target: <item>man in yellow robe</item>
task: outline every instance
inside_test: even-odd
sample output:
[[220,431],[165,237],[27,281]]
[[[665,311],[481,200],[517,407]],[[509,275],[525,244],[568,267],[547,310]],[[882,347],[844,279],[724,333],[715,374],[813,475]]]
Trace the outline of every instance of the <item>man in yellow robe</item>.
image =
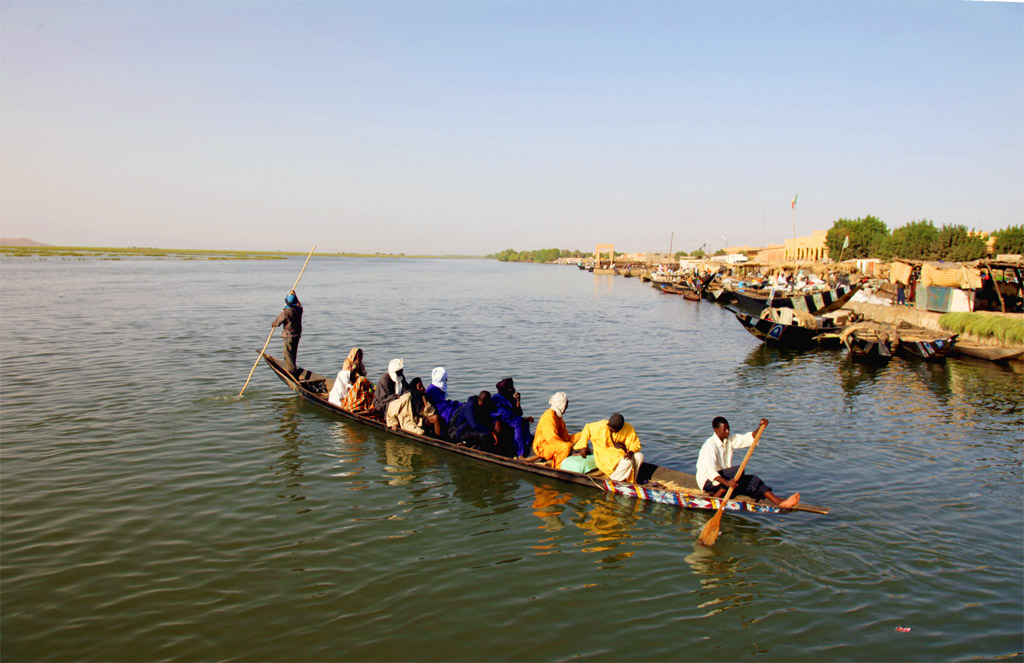
[[609,419],[587,424],[580,433],[574,445],[576,449],[586,448],[588,441],[592,442],[596,462],[599,469],[612,480],[621,481],[634,481],[643,461],[640,441],[633,427],[625,421],[621,413],[613,413]]

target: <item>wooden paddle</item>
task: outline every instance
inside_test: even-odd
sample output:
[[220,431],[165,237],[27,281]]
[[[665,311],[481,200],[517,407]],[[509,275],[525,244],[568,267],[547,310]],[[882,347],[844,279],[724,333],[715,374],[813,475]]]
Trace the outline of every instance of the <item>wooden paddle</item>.
[[[238,396],[242,396],[249,383],[257,365],[262,357],[272,338],[275,329],[273,326],[270,333],[251,370],[243,387]],[[307,257],[302,269],[295,283],[291,289],[291,292],[295,290],[316,247],[316,245],[314,245]]]
[[[714,516],[706,523],[698,539],[701,544],[708,546],[713,546],[719,535],[721,518],[727,503],[734,491],[733,487],[730,487],[722,500],[721,504]],[[746,454],[733,480],[734,482],[738,482],[758,442],[763,431],[767,425],[766,421],[758,427],[755,432],[753,441]]]

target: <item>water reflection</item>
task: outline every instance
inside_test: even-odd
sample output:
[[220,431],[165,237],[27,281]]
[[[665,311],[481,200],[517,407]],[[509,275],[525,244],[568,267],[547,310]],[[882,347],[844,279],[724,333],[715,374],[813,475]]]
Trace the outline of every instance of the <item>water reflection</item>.
[[[364,456],[368,449],[370,440],[365,429],[359,426],[352,426],[343,421],[335,421],[331,423],[328,432],[336,449],[328,455],[336,459],[336,464],[332,476],[340,478],[356,477],[365,471]],[[352,490],[361,490],[368,487],[367,481],[352,481],[348,487]]]
[[765,367],[777,363],[783,363],[791,361],[802,354],[802,351],[790,350],[766,345],[762,343],[751,350],[746,356],[744,360],[745,365],[753,367]]
[[508,510],[515,507],[515,493],[521,485],[517,477],[512,476],[510,471],[499,471],[476,460],[452,457],[447,464],[453,489],[453,496],[477,508],[491,512]]
[[[633,500],[627,501],[608,494],[603,494],[598,498],[574,504],[575,516],[571,519],[575,525],[587,533],[581,545],[584,553],[607,553],[615,551],[632,538],[631,531],[636,527],[637,513],[642,507],[641,502]],[[610,555],[605,555],[596,561],[600,564],[614,564],[633,556],[634,551],[620,551]]]
[[303,459],[299,449],[301,441],[299,416],[303,401],[294,398],[290,398],[280,402],[277,431],[278,429],[282,443],[282,451],[276,463],[269,468],[276,474],[297,478],[304,476],[303,469]]
[[857,396],[877,388],[877,383],[885,374],[890,366],[882,366],[853,361],[848,359],[838,362],[837,367],[845,405],[849,408],[853,407]]
[[572,495],[563,492],[548,486],[534,485],[533,514],[543,522],[538,527],[548,532],[552,532],[560,530],[566,526],[560,515],[565,512],[564,506],[572,499]]

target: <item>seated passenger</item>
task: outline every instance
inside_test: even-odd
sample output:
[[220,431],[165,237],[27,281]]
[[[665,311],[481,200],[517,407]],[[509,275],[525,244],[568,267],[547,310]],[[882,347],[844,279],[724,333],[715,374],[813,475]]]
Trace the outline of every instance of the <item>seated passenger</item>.
[[337,406],[341,407],[345,398],[355,379],[359,376],[365,376],[365,370],[362,363],[362,350],[359,348],[352,348],[342,367],[338,374],[329,396],[329,402]]
[[447,370],[443,367],[435,367],[431,374],[431,384],[426,389],[425,396],[435,408],[443,421],[446,427],[462,404],[460,402],[447,399]]
[[527,451],[532,443],[533,436],[529,429],[529,423],[533,421],[533,417],[523,417],[523,412],[520,403],[520,395],[515,389],[513,380],[510,376],[496,383],[497,393],[493,398],[494,408],[493,417],[501,423],[499,434],[499,453],[508,457],[521,458],[527,456]]
[[389,404],[403,393],[408,391],[409,386],[404,377],[404,359],[398,358],[390,361],[386,372],[381,376],[373,398],[373,408],[380,416],[384,416]]
[[597,467],[612,480],[635,483],[637,474],[643,462],[643,456],[639,439],[632,425],[626,423],[621,413],[614,413],[608,419],[587,424],[579,434],[575,446],[586,450],[587,441],[592,441]]
[[496,450],[498,439],[495,429],[495,422],[492,417],[493,405],[490,393],[484,390],[477,396],[470,396],[464,404],[457,410],[448,426],[449,440],[492,453]]
[[412,406],[412,412],[413,416],[422,420],[421,424],[433,437],[442,438],[442,420],[437,411],[430,401],[426,397],[426,390],[420,377],[416,377],[409,383]]
[[580,434],[570,435],[562,417],[568,406],[568,398],[564,392],[557,392],[549,400],[550,409],[546,410],[539,420],[537,426],[533,441],[533,447],[534,453],[547,460],[553,461],[552,467],[559,468],[564,460],[571,455],[574,443],[578,440]]
[[337,375],[329,395],[328,401],[335,406],[341,407],[343,400],[351,387],[351,370],[347,370],[342,368]]
[[385,425],[392,430],[398,429],[419,435],[424,435],[423,419],[415,414],[413,399],[413,393],[410,389],[388,403],[385,418]]
[[361,349],[355,347],[349,357],[353,359],[352,384],[342,402],[342,407],[353,412],[366,414],[373,411],[374,388],[366,376],[365,369],[362,364],[363,354]]

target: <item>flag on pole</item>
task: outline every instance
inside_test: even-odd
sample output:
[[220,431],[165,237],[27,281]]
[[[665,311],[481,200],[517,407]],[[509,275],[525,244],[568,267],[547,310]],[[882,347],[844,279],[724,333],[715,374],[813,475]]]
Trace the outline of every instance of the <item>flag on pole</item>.
[[842,247],[842,249],[844,249],[848,248],[850,240],[849,239],[849,235],[847,234],[844,240]]
[[791,203],[791,209],[795,209],[796,203],[797,205],[797,200],[798,194],[795,194],[793,199]]

